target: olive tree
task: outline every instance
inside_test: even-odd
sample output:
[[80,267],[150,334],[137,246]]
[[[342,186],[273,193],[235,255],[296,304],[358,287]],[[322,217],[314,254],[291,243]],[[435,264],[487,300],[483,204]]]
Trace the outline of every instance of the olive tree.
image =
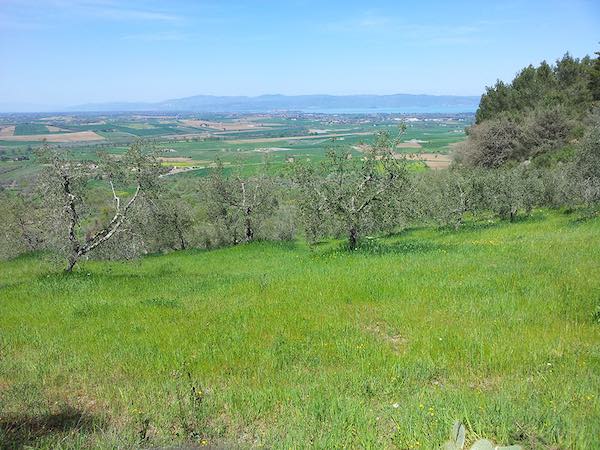
[[176,191],[170,186],[165,186],[166,181],[162,180],[158,187],[148,195],[143,195],[134,206],[129,223],[137,229],[146,251],[152,252],[172,250],[186,250],[190,244],[190,233],[193,225],[192,206],[183,198],[181,193]]
[[320,169],[320,176],[310,176],[301,177],[302,191],[309,193],[309,197],[303,200],[304,207],[313,211],[304,213],[313,216],[313,221],[329,213],[339,227],[343,228],[348,238],[349,249],[353,250],[357,248],[361,235],[367,230],[377,230],[393,223],[395,215],[395,197],[407,183],[408,179],[405,162],[394,150],[397,139],[392,139],[387,131],[378,134],[375,145],[363,148],[363,156],[357,160],[347,151],[340,152],[333,150],[329,151],[326,159]]
[[329,200],[323,187],[324,181],[324,174],[322,169],[308,162],[294,162],[292,177],[298,190],[298,194],[296,200],[298,206],[299,218],[307,239],[312,245],[325,237],[332,227],[331,214]]
[[540,177],[540,173],[525,162],[514,167],[489,170],[482,172],[484,179],[484,206],[494,212],[502,219],[506,219],[512,222],[516,219],[520,211],[528,215],[534,207],[543,205],[545,192],[544,185],[544,180]]
[[484,178],[480,175],[482,171],[455,167],[447,170],[429,171],[418,175],[417,180],[418,189],[417,194],[420,205],[421,217],[426,221],[431,220],[443,226],[450,226],[457,230],[462,224],[466,213],[475,213],[482,209],[484,201]]
[[600,202],[600,109],[596,109],[590,116],[589,121],[589,127],[580,144],[577,150],[574,162],[574,177],[578,185],[578,190],[583,201],[590,206]]
[[0,259],[9,259],[23,253],[42,250],[45,245],[43,223],[44,211],[39,202],[30,192],[4,190],[0,188],[0,217],[2,217],[2,225],[0,229]]
[[[138,141],[130,146],[127,152],[118,158],[102,154],[99,163],[73,160],[61,153],[44,146],[38,156],[44,164],[44,171],[39,180],[39,184],[45,203],[54,211],[56,219],[54,226],[61,248],[66,254],[67,263],[66,271],[70,272],[80,259],[111,239],[123,226],[129,217],[133,207],[143,194],[155,188],[160,166],[152,155],[147,153],[142,142]],[[111,195],[112,211],[109,219],[103,220],[101,216],[90,203],[89,183],[93,180],[107,184]]]
[[497,119],[487,120],[470,127],[468,131],[468,139],[457,146],[453,156],[456,162],[463,165],[473,167],[494,168],[500,166],[517,155],[520,151],[521,144],[522,130],[518,123],[510,117],[501,117]]
[[241,167],[237,167],[229,173],[219,161],[209,177],[207,189],[209,209],[213,223],[225,234],[223,239],[226,243],[236,245],[242,241],[249,242],[255,239],[257,229],[265,218],[278,206],[277,192],[274,178],[267,173],[268,166],[264,164],[259,170],[257,174],[246,176],[242,176]]

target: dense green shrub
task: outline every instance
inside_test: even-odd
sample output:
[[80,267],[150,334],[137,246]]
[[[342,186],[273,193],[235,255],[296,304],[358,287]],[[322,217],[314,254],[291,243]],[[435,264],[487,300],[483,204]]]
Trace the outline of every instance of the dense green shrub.
[[590,108],[594,99],[593,92],[594,69],[598,61],[587,57],[579,59],[566,54],[553,65],[543,62],[537,68],[531,65],[521,70],[511,83],[507,84],[499,80],[494,86],[486,88],[486,92],[482,96],[479,107],[476,113],[476,124],[489,120],[496,119],[507,113],[516,117],[533,110],[540,110],[558,105],[562,105],[570,117],[581,119],[586,115]]
[[590,117],[589,122],[589,127],[576,153],[574,161],[574,175],[579,183],[581,197],[584,202],[590,204],[597,204],[600,200],[600,110],[596,109]]
[[476,115],[476,124],[468,130],[468,140],[456,149],[455,159],[457,163],[473,167],[498,167],[511,161],[526,161],[542,156],[562,148],[570,142],[582,137],[585,131],[585,120],[599,96],[597,92],[600,74],[598,59],[585,58],[577,59],[567,54],[552,66],[544,62],[538,67],[529,66],[521,71],[510,84],[499,81],[492,87],[488,87],[482,97]]

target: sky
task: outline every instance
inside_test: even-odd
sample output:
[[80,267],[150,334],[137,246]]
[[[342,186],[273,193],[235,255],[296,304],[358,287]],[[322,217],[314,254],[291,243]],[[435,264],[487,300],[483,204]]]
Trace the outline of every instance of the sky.
[[202,0],[195,1],[111,0],[0,0],[0,104],[53,107],[112,101],[157,101],[194,95],[329,94],[391,94],[396,93],[466,95],[479,95],[499,78],[509,82],[520,68],[543,61],[553,61],[568,51],[578,58],[600,50],[600,0],[486,1],[404,1]]

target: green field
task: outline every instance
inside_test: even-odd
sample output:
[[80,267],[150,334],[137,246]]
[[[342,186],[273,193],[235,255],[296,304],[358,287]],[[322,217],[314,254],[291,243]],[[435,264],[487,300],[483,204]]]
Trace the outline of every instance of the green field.
[[467,426],[469,441],[481,436],[505,444],[521,443],[525,448],[588,449],[600,447],[600,219],[578,220],[576,216],[537,210],[531,218],[513,224],[484,220],[468,223],[457,232],[427,228],[412,229],[386,238],[368,240],[360,250],[350,254],[336,241],[310,248],[301,242],[278,244],[264,242],[211,251],[186,251],[129,262],[87,262],[67,277],[42,254],[0,263],[0,444],[8,449],[24,445],[49,448],[131,448],[192,443],[200,445],[281,448],[437,448],[446,438],[455,419]]
[[[333,144],[340,150],[349,151],[360,158],[359,144],[372,144],[378,131],[387,130],[393,135],[397,134],[399,121],[387,116],[376,118],[364,115],[307,117],[272,116],[256,118],[241,116],[236,119],[221,115],[208,115],[201,118],[228,124],[238,123],[251,124],[256,128],[224,131],[218,128],[192,126],[185,119],[174,116],[162,119],[125,114],[123,116],[73,117],[66,115],[47,120],[41,119],[16,124],[15,135],[49,134],[46,124],[61,127],[62,133],[92,131],[106,139],[101,142],[66,142],[49,145],[69,150],[72,158],[93,161],[97,160],[99,152],[122,154],[133,141],[143,138],[161,151],[163,157],[186,157],[196,161],[207,161],[214,162],[217,158],[226,163],[246,165],[244,171],[250,173],[264,160],[266,153],[273,166],[283,166],[290,158],[314,162],[321,161]],[[451,152],[451,145],[465,139],[464,129],[471,119],[458,117],[438,118],[431,117],[409,123],[401,141],[418,140],[422,148],[398,148],[397,152],[412,153],[434,153],[447,154]],[[0,140],[0,156],[28,156],[32,161],[15,162],[16,170],[11,169],[10,175],[0,166],[0,185],[11,185],[14,180],[20,188],[33,182],[33,177],[40,167],[35,161],[34,149],[41,147],[41,142],[32,142]],[[176,174],[177,177],[204,176],[207,170],[201,168],[189,173]],[[327,134],[344,134],[334,144]],[[296,136],[311,136],[311,139],[288,139]],[[254,138],[254,142],[235,142]],[[260,139],[276,139],[265,143]],[[206,166],[191,162],[190,166]],[[319,130],[323,135],[315,135],[315,130]],[[199,119],[195,115],[187,119]]]
[[15,128],[14,135],[19,136],[26,135],[49,134],[48,128],[43,124],[35,123],[24,123],[20,124],[17,124]]

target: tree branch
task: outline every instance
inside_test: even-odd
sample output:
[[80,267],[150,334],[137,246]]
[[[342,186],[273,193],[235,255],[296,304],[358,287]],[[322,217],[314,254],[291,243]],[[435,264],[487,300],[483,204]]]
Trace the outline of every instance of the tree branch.
[[[120,199],[114,194],[116,202],[116,213],[108,225],[103,229],[97,233],[84,244],[77,252],[78,256],[82,256],[95,248],[102,243],[108,240],[121,226],[126,218],[126,214],[137,198],[142,187],[138,184],[135,193],[125,206],[121,212],[120,207]],[[111,187],[114,193],[114,188],[111,181]]]

